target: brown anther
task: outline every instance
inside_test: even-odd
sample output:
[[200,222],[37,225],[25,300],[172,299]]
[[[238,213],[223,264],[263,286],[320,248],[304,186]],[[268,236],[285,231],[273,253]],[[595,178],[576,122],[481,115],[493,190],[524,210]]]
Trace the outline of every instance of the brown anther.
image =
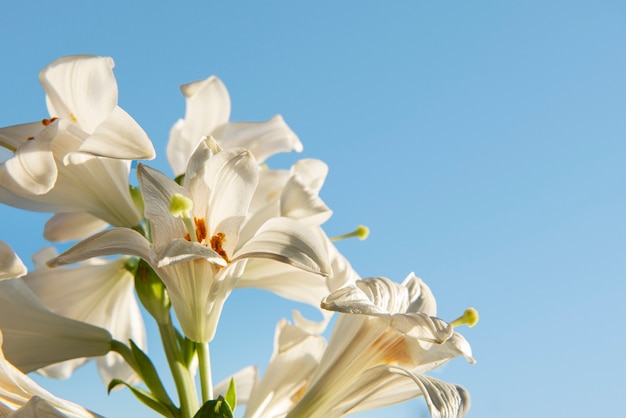
[[196,229],[196,233],[197,241],[201,243],[202,242],[206,239],[208,232],[205,218],[198,218],[194,217],[194,221]]
[[34,136],[30,136],[26,138],[27,141],[34,140],[35,138]]
[[51,125],[50,124],[58,119],[57,117],[53,117],[49,119],[45,119],[45,118],[40,122],[45,126]]
[[227,254],[222,245],[226,241],[224,233],[220,232],[210,238],[210,245],[212,249],[220,255],[225,261],[229,263],[230,261]]

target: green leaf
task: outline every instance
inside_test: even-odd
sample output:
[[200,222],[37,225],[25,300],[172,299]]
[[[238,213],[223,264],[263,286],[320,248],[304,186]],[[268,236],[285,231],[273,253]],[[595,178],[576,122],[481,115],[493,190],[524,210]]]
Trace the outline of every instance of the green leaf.
[[134,396],[145,405],[152,409],[161,415],[165,417],[176,418],[179,414],[179,410],[174,406],[165,405],[163,404],[149,393],[139,388],[133,386],[119,379],[114,379],[108,384],[107,393],[109,393],[114,388],[119,385],[123,385],[130,389]]
[[131,353],[136,365],[136,371],[139,375],[154,397],[162,404],[175,408],[173,403],[163,385],[153,364],[147,355],[130,339],[131,349]]
[[215,400],[210,400],[205,403],[198,411],[194,416],[194,418],[234,418],[233,411],[229,405],[221,395]]
[[236,390],[234,378],[231,378],[229,385],[229,387],[225,395],[225,400],[229,405],[233,412],[234,411],[236,407],[237,398],[236,397]]

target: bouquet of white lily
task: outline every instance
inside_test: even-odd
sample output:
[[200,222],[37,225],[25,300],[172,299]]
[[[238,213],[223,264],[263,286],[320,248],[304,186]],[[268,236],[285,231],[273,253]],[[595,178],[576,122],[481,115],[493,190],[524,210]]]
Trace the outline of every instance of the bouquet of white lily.
[[[173,125],[166,153],[174,175],[173,179],[144,163],[135,164],[139,187],[128,184],[133,161],[155,158],[154,146],[138,123],[118,106],[113,60],[107,57],[73,56],[60,58],[42,70],[39,77],[45,91],[49,115],[44,120],[0,129],[0,145],[12,153],[0,166],[0,202],[26,210],[55,213],[45,226],[44,237],[53,242],[73,240],[79,242],[59,255],[51,247],[35,254],[35,268],[30,273],[8,244],[0,242],[0,416],[98,416],[84,408],[51,395],[23,374],[35,371],[50,377],[69,378],[75,369],[94,357],[108,390],[120,386],[128,388],[143,404],[167,418],[232,417],[236,407],[245,406],[244,417],[338,417],[423,396],[433,417],[462,417],[470,407],[466,389],[424,375],[458,355],[474,363],[469,344],[455,329],[461,325],[473,326],[479,318],[472,308],[450,323],[436,317],[436,301],[427,285],[411,273],[401,285],[382,277],[361,279],[333,243],[340,238],[368,235],[365,226],[343,237],[329,238],[321,226],[333,214],[318,195],[329,169],[321,160],[300,159],[288,170],[270,169],[264,161],[278,152],[301,151],[302,144],[280,115],[258,123],[230,122],[230,97],[223,83],[215,77],[181,86],[187,101],[186,116]],[[224,383],[213,385],[209,349],[219,324],[222,308],[231,291],[252,286],[319,309],[324,320],[315,322],[295,313],[292,321],[284,320],[277,324],[274,351],[262,379],[253,367],[245,368]],[[156,322],[177,393],[176,401],[167,393],[157,369],[146,353],[147,338],[141,307]],[[339,314],[328,342],[322,337],[334,312]]]

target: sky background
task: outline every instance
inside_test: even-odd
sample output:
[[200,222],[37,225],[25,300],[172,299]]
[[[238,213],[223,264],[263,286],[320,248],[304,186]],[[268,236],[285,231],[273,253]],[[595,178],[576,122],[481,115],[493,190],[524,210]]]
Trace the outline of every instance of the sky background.
[[[469,417],[614,416],[626,388],[624,351],[626,335],[621,329],[626,293],[626,140],[626,3],[619,1],[455,1],[337,2],[239,1],[158,2],[113,0],[105,2],[0,2],[0,127],[46,118],[47,114],[37,72],[59,56],[85,53],[114,57],[120,105],[140,123],[154,143],[159,157],[149,164],[171,175],[164,152],[171,124],[184,115],[185,102],[177,86],[215,74],[225,82],[232,99],[231,120],[260,121],[280,113],[301,139],[305,151],[269,160],[270,167],[287,168],[299,158],[320,158],[331,168],[321,196],[335,212],[324,228],[331,237],[365,223],[372,231],[367,241],[341,241],[338,246],[362,277],[383,275],[399,282],[412,270],[429,284],[437,299],[440,317],[450,321],[471,305],[482,315],[478,327],[460,330],[471,343],[477,363],[474,367],[457,358],[433,374],[438,378],[463,385],[473,396]],[[216,381],[250,363],[264,368],[271,353],[275,322],[301,307],[262,291],[236,291],[226,303],[220,328],[211,348]],[[148,416],[145,409],[125,389],[108,396],[91,364],[67,382],[37,380],[54,393],[111,417]],[[0,234],[26,262],[32,253],[47,244],[40,235],[47,214],[32,214],[2,206]],[[360,416],[426,417],[422,399]],[[150,352],[163,367],[158,339],[151,328]]]

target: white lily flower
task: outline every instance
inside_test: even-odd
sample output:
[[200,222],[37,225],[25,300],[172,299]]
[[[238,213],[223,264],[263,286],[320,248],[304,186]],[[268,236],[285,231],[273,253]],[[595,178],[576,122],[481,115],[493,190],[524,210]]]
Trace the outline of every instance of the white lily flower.
[[[14,152],[13,156],[0,165],[0,201],[13,206],[29,210],[55,212],[86,212],[112,225],[133,227],[140,223],[141,217],[133,202],[128,189],[128,180],[131,159],[154,159],[155,153],[148,136],[127,113],[117,105],[117,86],[113,73],[113,59],[106,57],[82,56],[68,56],[57,60],[42,70],[39,77],[46,94],[46,101],[51,117],[40,122],[18,125],[0,129],[0,145]],[[55,222],[65,221],[69,216]]]
[[[65,268],[48,268],[44,262],[57,255],[53,248],[47,248],[35,255],[34,260],[37,268],[23,278],[24,282],[47,307],[59,315],[97,326],[108,330],[115,340],[125,342],[131,340],[145,351],[147,346],[145,329],[143,319],[134,295],[134,276],[124,267],[129,258],[125,257],[114,259],[91,259],[79,265]],[[110,352],[105,356],[96,358],[98,369],[103,381],[107,384],[115,377],[131,384],[139,382],[139,378],[118,353]],[[83,358],[71,360],[46,367],[38,372],[48,376],[58,378],[68,378],[75,369],[90,359]]]
[[296,326],[290,324],[285,320],[281,320],[277,325],[274,342],[274,352],[262,380],[256,382],[253,387],[247,405],[244,417],[248,418],[275,417],[283,417],[297,403],[307,387],[324,351],[327,342],[319,335],[311,334]]
[[184,173],[190,156],[204,137],[213,136],[223,148],[228,149],[240,147],[249,149],[260,163],[264,161],[269,157],[279,152],[302,151],[302,144],[296,135],[287,125],[280,115],[276,115],[267,121],[258,123],[244,122],[229,122],[231,107],[230,97],[226,88],[219,78],[212,76],[207,79],[186,84],[180,87],[186,99],[186,113],[184,119],[179,119],[171,129],[167,150],[168,160],[176,176]]
[[[433,316],[436,303],[429,289],[422,281],[411,274],[401,286],[385,278],[373,278],[357,281],[355,285],[340,289],[328,296],[322,303],[323,308],[341,312],[324,355],[302,399],[289,413],[287,417],[338,417],[346,414],[384,406],[409,399],[416,396],[424,396],[434,417],[459,417],[467,410],[469,397],[465,391],[454,386],[421,375],[460,355],[473,363],[469,343],[459,334],[454,332],[453,326]],[[414,383],[413,390],[406,390],[406,381]]]
[[160,172],[141,165],[137,169],[144,198],[146,219],[151,223],[152,243],[131,229],[110,229],[88,238],[52,261],[52,264],[67,264],[100,255],[121,254],[136,255],[150,263],[165,284],[184,334],[195,342],[207,342],[213,338],[223,304],[241,276],[248,258],[267,258],[290,264],[317,274],[327,274],[329,270],[326,252],[321,242],[311,235],[308,229],[294,220],[285,218],[273,218],[264,223],[250,239],[242,240],[239,231],[246,217],[250,200],[257,183],[259,167],[249,150],[235,149],[218,152],[214,142],[203,142],[192,156],[186,173],[184,186],[180,186]]
[[[0,260],[2,260],[2,268],[9,266],[8,270],[0,271],[0,329],[4,336],[4,353],[11,363],[25,373],[30,372],[55,363],[76,358],[102,356],[109,353],[112,339],[110,332],[101,328],[57,315],[44,306],[20,278],[10,278],[9,273],[17,270],[13,267],[22,263],[8,245],[1,243],[0,248]],[[20,270],[18,276],[26,272],[25,268]]]
[[[99,416],[78,405],[66,400],[56,397],[41,387],[18,369],[6,359],[0,348],[0,417],[21,418],[31,418],[40,417],[44,418],[61,417],[91,418]],[[3,340],[2,330],[0,333],[0,346],[2,346]]]

